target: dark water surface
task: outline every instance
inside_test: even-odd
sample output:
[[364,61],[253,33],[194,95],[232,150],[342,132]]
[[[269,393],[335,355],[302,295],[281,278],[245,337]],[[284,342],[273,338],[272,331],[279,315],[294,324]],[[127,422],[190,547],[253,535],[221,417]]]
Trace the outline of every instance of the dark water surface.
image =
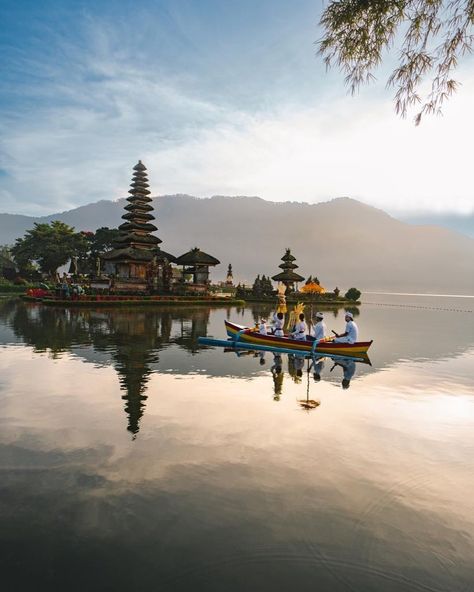
[[[237,356],[232,352],[196,346],[199,335],[224,337],[224,318],[252,323],[260,309],[59,310],[10,300],[0,301],[0,547],[1,589],[6,592],[27,591],[317,591],[473,591],[474,583],[474,299],[379,295],[369,294],[357,317],[362,339],[375,339],[369,355],[373,366],[357,363],[351,369],[326,360],[318,383],[298,362],[283,356],[280,374],[272,354]],[[328,329],[343,329],[343,311],[326,313]],[[342,388],[342,378],[353,373],[348,390]]]

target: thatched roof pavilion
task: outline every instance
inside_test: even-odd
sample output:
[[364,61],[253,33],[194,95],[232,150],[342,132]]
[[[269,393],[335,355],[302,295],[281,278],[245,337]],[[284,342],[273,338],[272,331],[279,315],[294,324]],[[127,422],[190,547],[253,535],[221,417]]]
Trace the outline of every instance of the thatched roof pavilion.
[[220,261],[216,258],[200,250],[200,249],[196,247],[176,259],[175,264],[183,266],[183,276],[189,274],[193,274],[193,283],[198,284],[207,284],[209,281],[209,267],[220,264]]

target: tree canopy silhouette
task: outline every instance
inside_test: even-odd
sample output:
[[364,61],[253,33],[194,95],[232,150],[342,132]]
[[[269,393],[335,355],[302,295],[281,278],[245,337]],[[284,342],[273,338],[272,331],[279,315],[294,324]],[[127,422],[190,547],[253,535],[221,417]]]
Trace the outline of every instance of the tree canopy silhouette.
[[[324,31],[324,36],[319,42],[319,52],[323,57],[327,67],[339,66],[346,75],[346,82],[353,94],[362,84],[375,80],[373,70],[382,63],[382,53],[398,44],[398,64],[389,77],[387,86],[395,89],[395,107],[398,114],[405,116],[410,107],[418,105],[419,109],[414,121],[418,126],[424,114],[440,114],[443,103],[454,93],[459,84],[452,76],[460,58],[473,50],[474,0],[332,0],[323,12],[320,23]],[[420,88],[427,78],[431,80],[430,88],[422,98]]]
[[49,224],[45,223],[35,223],[34,228],[26,232],[23,238],[17,239],[11,251],[16,261],[21,267],[26,266],[32,262],[37,262],[42,272],[54,275],[58,267],[65,264],[70,258],[79,254],[86,248],[86,237],[80,233],[75,233],[75,229],[60,221],[54,221]]

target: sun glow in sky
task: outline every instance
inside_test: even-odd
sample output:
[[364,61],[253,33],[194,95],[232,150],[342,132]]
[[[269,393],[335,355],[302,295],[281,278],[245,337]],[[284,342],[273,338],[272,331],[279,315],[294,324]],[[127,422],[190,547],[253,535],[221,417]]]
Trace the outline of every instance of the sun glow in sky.
[[36,215],[68,209],[102,199],[116,199],[126,193],[133,164],[142,158],[149,170],[153,194],[186,193],[199,196],[222,195],[257,195],[267,200],[316,202],[347,195],[391,212],[428,211],[471,212],[473,207],[471,148],[473,133],[474,76],[471,61],[464,61],[457,75],[463,86],[445,108],[443,117],[427,118],[419,128],[394,114],[391,91],[384,90],[388,72],[379,72],[379,81],[353,98],[347,94],[341,72],[326,72],[314,43],[322,34],[317,25],[324,2],[304,0],[296,4],[286,0],[239,0],[161,0],[92,2],[67,0],[23,1],[4,0],[0,9],[2,64],[0,103],[0,211]]

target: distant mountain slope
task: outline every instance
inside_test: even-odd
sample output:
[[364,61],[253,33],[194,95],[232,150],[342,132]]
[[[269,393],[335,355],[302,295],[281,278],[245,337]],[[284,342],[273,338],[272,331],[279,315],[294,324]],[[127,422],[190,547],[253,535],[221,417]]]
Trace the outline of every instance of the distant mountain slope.
[[433,225],[446,227],[474,238],[474,213],[469,215],[443,214],[423,214],[399,217],[401,220],[412,224],[421,225]]
[[[316,275],[327,288],[355,286],[365,290],[413,291],[474,294],[474,239],[443,228],[428,226],[414,226],[397,220],[380,210],[348,198],[339,198],[326,203],[312,204],[291,202],[275,203],[252,197],[215,197],[204,199],[183,195],[154,198],[156,222],[163,249],[179,256],[195,245],[215,256],[223,263],[214,270],[212,278],[224,279],[228,262],[233,264],[236,281],[251,281],[258,274],[274,275],[279,271],[278,265],[286,247],[291,247],[303,276]],[[62,220],[80,230],[92,230],[101,226],[118,226],[123,210],[123,199],[116,202],[102,201],[69,211],[39,219],[4,214],[0,214],[0,244],[11,243],[36,221]]]

